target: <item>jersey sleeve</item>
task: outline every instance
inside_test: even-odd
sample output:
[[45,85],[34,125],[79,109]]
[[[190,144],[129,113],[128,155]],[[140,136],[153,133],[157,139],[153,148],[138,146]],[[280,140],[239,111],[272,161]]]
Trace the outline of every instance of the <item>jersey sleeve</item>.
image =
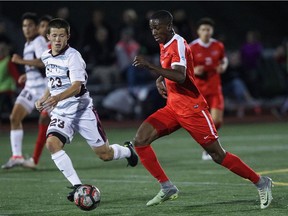
[[47,44],[44,37],[40,37],[40,36],[36,38],[35,41],[34,47],[35,55],[37,59],[40,59],[42,55],[48,48]]
[[86,69],[85,71],[86,65],[84,61],[79,52],[74,52],[70,54],[68,62],[69,75],[71,83],[76,82],[74,81],[79,81],[84,82],[86,79]]
[[187,64],[185,52],[186,47],[184,41],[182,40],[178,40],[173,47],[173,50],[171,62],[171,67],[175,65],[179,65],[182,66],[187,67]]

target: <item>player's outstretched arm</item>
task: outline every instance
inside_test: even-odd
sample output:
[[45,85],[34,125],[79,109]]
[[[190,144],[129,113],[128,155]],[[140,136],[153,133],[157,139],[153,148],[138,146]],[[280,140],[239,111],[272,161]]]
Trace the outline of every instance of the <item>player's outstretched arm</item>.
[[22,57],[17,54],[13,54],[11,61],[14,63],[22,65],[26,65],[33,66],[39,68],[43,68],[45,67],[42,61],[41,60],[41,59],[26,60],[22,58]]
[[220,74],[225,73],[226,70],[228,66],[228,58],[226,57],[224,57],[221,61],[217,68],[217,72]]
[[181,84],[182,83],[185,81],[186,77],[186,69],[185,67],[180,65],[176,65],[172,66],[172,69],[165,69],[161,67],[154,65],[150,63],[141,56],[136,56],[133,61],[132,65],[136,67],[141,67],[146,68],[152,72],[153,72],[170,80]]
[[76,95],[80,93],[81,89],[82,82],[80,81],[76,81],[72,83],[72,84],[69,88],[57,95],[52,96],[47,99],[43,104],[46,107],[50,107],[52,108],[56,106],[58,102],[65,99]]

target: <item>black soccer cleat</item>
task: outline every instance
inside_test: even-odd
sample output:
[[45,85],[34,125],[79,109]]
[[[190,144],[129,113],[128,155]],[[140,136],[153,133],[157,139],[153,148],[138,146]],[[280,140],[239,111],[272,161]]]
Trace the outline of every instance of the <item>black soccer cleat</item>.
[[131,141],[127,141],[124,143],[124,147],[130,148],[129,149],[131,153],[131,156],[128,158],[126,158],[128,162],[128,165],[126,166],[130,165],[131,167],[135,167],[138,163],[138,157],[134,149],[133,145]]
[[74,190],[68,193],[67,198],[70,202],[74,202],[74,195],[77,189],[77,188],[81,186],[81,184],[78,184],[70,187],[68,187],[66,188],[72,189]]

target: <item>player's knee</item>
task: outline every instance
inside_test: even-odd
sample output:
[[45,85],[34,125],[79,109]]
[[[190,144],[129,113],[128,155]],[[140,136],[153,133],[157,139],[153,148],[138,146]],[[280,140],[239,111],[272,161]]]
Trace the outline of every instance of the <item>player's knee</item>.
[[63,146],[62,144],[58,142],[54,139],[53,138],[51,139],[48,138],[46,141],[46,147],[49,151],[52,154],[57,152],[61,150],[62,150]]
[[19,119],[13,114],[12,114],[9,116],[10,122],[13,126],[14,125],[19,124]]
[[149,145],[150,143],[150,138],[151,137],[147,136],[136,134],[135,138],[134,139],[134,146],[136,147]]
[[225,154],[224,154],[217,152],[212,152],[214,153],[209,153],[209,154],[212,158],[214,162],[218,164],[222,164],[223,161],[225,157]]

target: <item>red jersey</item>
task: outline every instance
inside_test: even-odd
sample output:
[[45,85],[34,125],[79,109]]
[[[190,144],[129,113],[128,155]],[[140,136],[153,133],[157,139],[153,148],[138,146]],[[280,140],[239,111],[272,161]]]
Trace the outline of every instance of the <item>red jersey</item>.
[[220,64],[221,60],[225,57],[224,44],[214,39],[210,39],[209,44],[205,44],[199,39],[197,39],[192,42],[189,45],[191,49],[193,55],[194,61],[195,66],[204,65],[204,72],[203,76],[195,76],[195,82],[201,92],[204,96],[216,94],[222,94],[221,79],[220,74],[216,72],[216,67]]
[[195,112],[199,112],[208,107],[206,102],[203,96],[201,95],[194,82],[194,74],[193,59],[191,51],[186,41],[179,35],[175,34],[171,40],[165,44],[160,44],[160,59],[162,68],[171,69],[173,65],[180,65],[186,67],[186,78],[184,83],[180,84],[165,78],[166,85],[168,98],[167,101],[167,105],[171,107],[174,112],[178,115],[185,116],[189,116],[195,113]]

